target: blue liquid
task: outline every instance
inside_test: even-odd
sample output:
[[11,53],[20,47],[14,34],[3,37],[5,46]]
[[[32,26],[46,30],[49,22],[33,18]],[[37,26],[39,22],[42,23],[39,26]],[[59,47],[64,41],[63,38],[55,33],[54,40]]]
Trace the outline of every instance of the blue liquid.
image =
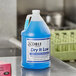
[[[51,34],[50,35],[50,31],[44,22],[40,21],[31,21],[28,27],[26,25],[26,29],[22,31],[21,36],[22,34],[22,65],[24,68],[31,69],[42,69],[50,67],[50,60],[45,62],[40,62],[38,63],[39,62],[35,63],[30,63],[32,62],[28,63],[26,61],[26,51],[29,51],[27,50],[26,49],[26,38],[50,38]],[[28,22],[28,21],[27,20],[27,22]]]

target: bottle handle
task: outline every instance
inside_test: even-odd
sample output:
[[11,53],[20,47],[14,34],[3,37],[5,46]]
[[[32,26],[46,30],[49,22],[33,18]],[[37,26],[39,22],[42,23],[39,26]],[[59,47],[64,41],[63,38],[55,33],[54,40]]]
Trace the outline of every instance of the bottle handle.
[[24,30],[26,30],[27,29],[30,22],[30,20],[32,16],[31,14],[29,15],[27,15],[25,23]]

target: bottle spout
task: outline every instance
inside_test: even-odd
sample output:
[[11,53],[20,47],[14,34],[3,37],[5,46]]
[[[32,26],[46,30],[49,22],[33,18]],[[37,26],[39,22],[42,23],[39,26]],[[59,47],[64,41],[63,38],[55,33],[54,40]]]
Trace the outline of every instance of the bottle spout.
[[40,14],[40,10],[32,10],[32,14]]

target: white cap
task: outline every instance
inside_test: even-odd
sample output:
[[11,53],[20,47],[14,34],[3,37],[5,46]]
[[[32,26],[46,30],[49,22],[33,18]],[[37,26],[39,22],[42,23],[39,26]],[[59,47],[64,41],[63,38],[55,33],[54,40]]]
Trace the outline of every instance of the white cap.
[[32,13],[35,14],[40,14],[40,10],[32,10]]
[[43,20],[40,15],[40,10],[32,10],[32,16],[31,21],[43,21]]

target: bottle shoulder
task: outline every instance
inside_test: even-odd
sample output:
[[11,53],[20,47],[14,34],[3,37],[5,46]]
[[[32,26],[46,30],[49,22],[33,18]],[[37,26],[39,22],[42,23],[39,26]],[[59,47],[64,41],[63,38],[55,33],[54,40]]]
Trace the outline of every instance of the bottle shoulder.
[[37,38],[42,37],[50,37],[51,36],[50,31],[50,30],[45,22],[41,21],[31,21],[27,29],[22,31],[22,35],[32,37],[39,37]]
[[23,36],[30,37],[31,38],[35,37],[36,38],[49,38],[51,35],[50,31],[49,33],[45,33],[37,32],[39,33],[35,32],[28,32],[24,30],[21,32],[22,37]]

